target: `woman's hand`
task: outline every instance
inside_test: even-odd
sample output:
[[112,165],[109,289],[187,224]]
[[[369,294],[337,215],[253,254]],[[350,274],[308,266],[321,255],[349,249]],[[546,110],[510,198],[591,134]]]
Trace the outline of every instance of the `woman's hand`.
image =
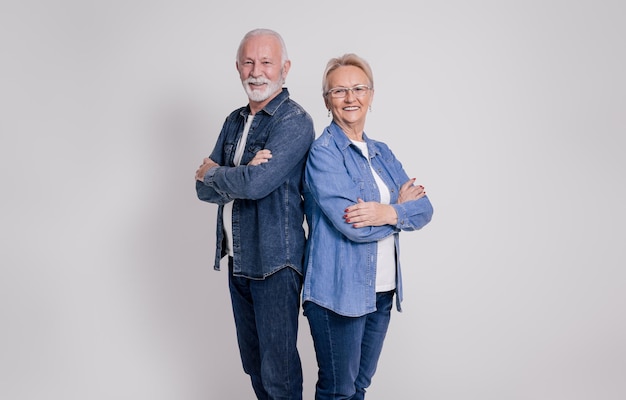
[[[357,204],[347,208],[343,217],[346,223],[352,224],[354,228],[359,228],[369,226],[395,225],[397,222],[397,214],[395,210],[391,205],[383,204],[376,202],[365,202],[361,199],[357,199]],[[408,181],[401,186],[398,199],[398,204],[409,201],[416,200],[425,196],[426,193],[422,185],[414,186],[415,178]]]
[[395,210],[392,206],[375,202],[365,202],[359,198],[356,204],[347,208],[343,217],[346,223],[352,224],[354,228],[359,228],[369,226],[381,226],[389,224],[394,225],[397,223],[397,214]]
[[267,149],[262,149],[255,154],[255,157],[246,165],[256,166],[260,164],[268,162],[272,157],[271,151]]
[[416,179],[412,178],[401,186],[399,194],[397,203],[400,204],[409,201],[418,199],[424,197],[426,193],[423,186],[419,185],[415,186],[414,183]]

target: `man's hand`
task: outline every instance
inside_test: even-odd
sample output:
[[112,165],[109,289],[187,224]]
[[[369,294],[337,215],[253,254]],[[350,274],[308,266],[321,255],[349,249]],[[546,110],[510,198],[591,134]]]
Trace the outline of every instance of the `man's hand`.
[[246,165],[256,166],[260,164],[268,162],[272,157],[271,151],[268,149],[264,149],[259,151],[255,154],[255,157]]
[[204,176],[209,169],[216,166],[220,166],[219,165],[209,158],[205,158],[202,165],[200,165],[196,172],[195,176],[196,180],[200,181],[204,181]]

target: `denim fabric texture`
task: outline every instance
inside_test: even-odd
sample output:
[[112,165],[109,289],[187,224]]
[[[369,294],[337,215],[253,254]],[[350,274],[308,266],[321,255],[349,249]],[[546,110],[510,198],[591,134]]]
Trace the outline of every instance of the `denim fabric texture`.
[[376,370],[389,324],[393,302],[394,291],[376,293],[377,310],[362,317],[344,317],[312,302],[305,302],[304,311],[308,320],[314,343],[319,370],[315,393],[315,400],[337,400],[341,399],[362,400]]
[[[229,286],[240,354],[245,372],[250,376],[257,398],[261,400],[300,400],[302,396],[302,368],[296,344],[300,306],[305,242],[302,179],[307,153],[315,137],[312,119],[300,105],[290,99],[288,89],[284,89],[256,114],[250,127],[244,152],[239,166],[233,166],[234,154],[251,109],[247,106],[237,109],[226,118],[210,158],[220,166],[208,169],[202,182],[196,181],[197,196],[200,200],[218,204],[218,211],[214,268],[220,270],[220,260],[226,255],[223,212],[223,205],[233,200],[232,219],[233,257],[229,257]],[[268,162],[253,166],[247,165],[261,149],[269,149],[273,156]]]
[[[297,340],[302,276],[292,268],[284,268],[263,280],[256,280],[234,276],[229,272],[229,287],[234,315],[239,349],[244,371],[249,375],[258,400],[302,400],[303,381],[300,357],[296,346]],[[229,269],[232,269],[232,258],[229,257]]]
[[[312,118],[300,105],[290,99],[288,90],[284,88],[263,110],[256,114],[249,132],[246,146],[240,165],[235,167],[233,161],[236,146],[243,132],[244,125],[250,110],[248,106],[233,111],[226,119],[210,158],[221,166],[207,170],[203,182],[196,181],[197,196],[200,200],[219,204],[216,235],[217,241],[214,268],[220,269],[220,259],[225,256],[223,225],[223,204],[233,201],[233,233],[234,275],[261,280],[287,265],[302,274],[303,255],[305,243],[305,233],[303,228],[304,214],[302,196],[302,175],[308,150],[315,137]],[[269,162],[254,166],[246,166],[260,149],[270,149],[273,155]]]
[[396,250],[396,308],[401,311],[402,287],[398,233],[402,231],[412,231],[420,229],[432,220],[433,208],[427,196],[397,205],[400,187],[410,179],[400,163],[386,144],[370,139],[363,132],[363,138],[367,144],[371,165],[390,190],[390,202],[397,212],[398,220],[395,226],[390,225],[355,228],[342,218],[346,208],[357,203],[358,198],[368,201],[380,201],[379,191],[367,159],[348,138],[338,125],[332,122],[312,144],[305,169],[304,182],[305,214],[309,228],[309,239],[306,244],[303,301],[310,301],[344,316],[362,316],[376,310],[376,293],[375,288],[376,276],[377,240],[394,234]]

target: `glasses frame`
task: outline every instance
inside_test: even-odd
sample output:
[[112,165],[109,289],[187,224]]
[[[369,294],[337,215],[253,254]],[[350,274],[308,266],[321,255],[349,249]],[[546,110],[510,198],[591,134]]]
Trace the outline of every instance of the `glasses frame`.
[[[364,84],[360,84],[352,87],[337,87],[329,89],[324,95],[329,96],[332,98],[345,98],[349,91],[353,93],[354,97],[359,98],[365,97],[373,88],[369,86]],[[362,94],[358,94],[357,89],[361,90],[365,89]]]

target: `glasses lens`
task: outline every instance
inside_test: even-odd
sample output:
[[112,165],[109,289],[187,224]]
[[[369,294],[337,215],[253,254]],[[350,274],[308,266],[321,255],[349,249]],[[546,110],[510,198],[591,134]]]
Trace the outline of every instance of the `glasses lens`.
[[336,89],[331,89],[330,92],[331,96],[335,98],[342,98],[346,96],[348,89],[344,88],[334,88]]
[[360,85],[352,88],[352,90],[356,97],[362,97],[366,95],[369,90],[368,86]]
[[334,98],[342,98],[346,97],[347,93],[351,90],[354,96],[359,98],[365,96],[369,92],[370,88],[365,85],[358,85],[351,88],[345,88],[341,87],[330,89],[328,93]]

